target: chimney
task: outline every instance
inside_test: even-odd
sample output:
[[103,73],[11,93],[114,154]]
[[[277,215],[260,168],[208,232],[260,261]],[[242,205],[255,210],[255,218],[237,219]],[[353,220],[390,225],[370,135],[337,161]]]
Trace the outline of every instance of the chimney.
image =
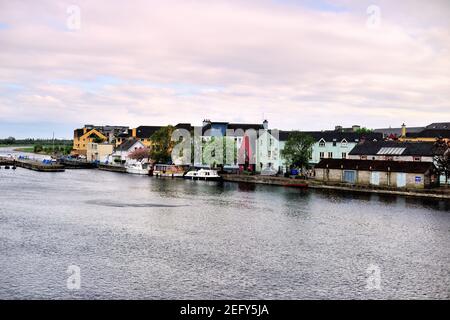
[[266,131],[268,128],[268,122],[269,121],[265,120],[263,122],[263,127]]
[[335,131],[342,132],[342,126],[338,125],[335,126]]
[[203,121],[203,125],[202,123],[203,127],[204,127],[212,122],[208,119],[204,119]]
[[406,125],[403,123],[401,127],[401,135],[402,137],[406,137]]
[[352,127],[352,131],[355,132],[361,128],[359,125],[353,125]]

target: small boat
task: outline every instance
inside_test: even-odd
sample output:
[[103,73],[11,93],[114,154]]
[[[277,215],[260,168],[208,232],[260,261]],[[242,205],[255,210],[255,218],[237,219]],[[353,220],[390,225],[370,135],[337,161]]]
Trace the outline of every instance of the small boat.
[[216,170],[201,169],[199,170],[192,170],[186,173],[184,176],[185,179],[200,180],[221,180],[221,178],[218,174]]
[[150,170],[149,165],[146,161],[142,160],[143,161],[127,161],[125,164],[126,172],[132,174],[145,175],[149,175]]
[[172,165],[160,164],[156,164],[153,171],[153,175],[157,177],[183,177],[185,171],[183,167],[183,166]]
[[9,165],[5,165],[5,169],[10,169],[10,166]]

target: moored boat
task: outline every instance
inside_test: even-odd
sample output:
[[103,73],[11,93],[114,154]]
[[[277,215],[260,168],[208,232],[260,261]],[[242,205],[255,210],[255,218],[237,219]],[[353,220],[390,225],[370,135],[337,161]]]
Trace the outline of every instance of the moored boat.
[[146,161],[142,160],[143,161],[129,161],[125,163],[126,172],[132,174],[145,175],[149,175],[150,170],[149,165]]
[[160,164],[156,164],[154,167],[153,171],[153,175],[159,177],[183,177],[185,171],[183,166],[174,165]]
[[200,180],[221,180],[221,178],[217,172],[216,170],[201,169],[199,170],[192,170],[186,173],[184,176],[185,179]]

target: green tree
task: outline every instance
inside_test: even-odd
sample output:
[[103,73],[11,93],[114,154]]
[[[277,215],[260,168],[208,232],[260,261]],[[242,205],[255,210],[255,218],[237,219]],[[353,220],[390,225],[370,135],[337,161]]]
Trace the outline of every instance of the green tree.
[[310,136],[300,132],[292,132],[289,136],[284,148],[281,152],[282,155],[285,159],[290,168],[294,167],[303,168],[308,167],[308,164],[311,153],[312,146],[315,142],[314,138]]
[[372,133],[373,131],[373,129],[369,129],[365,127],[364,127],[357,129],[355,132],[359,134],[363,134]]
[[172,134],[175,129],[174,127],[169,125],[161,128],[153,134],[150,138],[152,142],[152,146],[150,150],[150,158],[157,163],[167,163],[171,162],[171,153],[173,148],[175,144],[171,139]]
[[43,146],[41,145],[35,145],[34,148],[34,153],[38,153],[43,151]]

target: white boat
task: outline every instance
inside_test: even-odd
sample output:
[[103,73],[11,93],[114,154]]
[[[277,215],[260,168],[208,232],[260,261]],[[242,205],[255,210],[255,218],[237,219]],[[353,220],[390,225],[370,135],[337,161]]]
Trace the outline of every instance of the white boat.
[[127,161],[125,164],[126,172],[131,174],[148,175],[149,175],[150,170],[149,165],[145,160],[139,161],[133,160],[135,161]]
[[185,174],[184,177],[185,179],[200,180],[220,180],[221,178],[218,174],[216,170],[201,169],[199,170],[192,170]]

